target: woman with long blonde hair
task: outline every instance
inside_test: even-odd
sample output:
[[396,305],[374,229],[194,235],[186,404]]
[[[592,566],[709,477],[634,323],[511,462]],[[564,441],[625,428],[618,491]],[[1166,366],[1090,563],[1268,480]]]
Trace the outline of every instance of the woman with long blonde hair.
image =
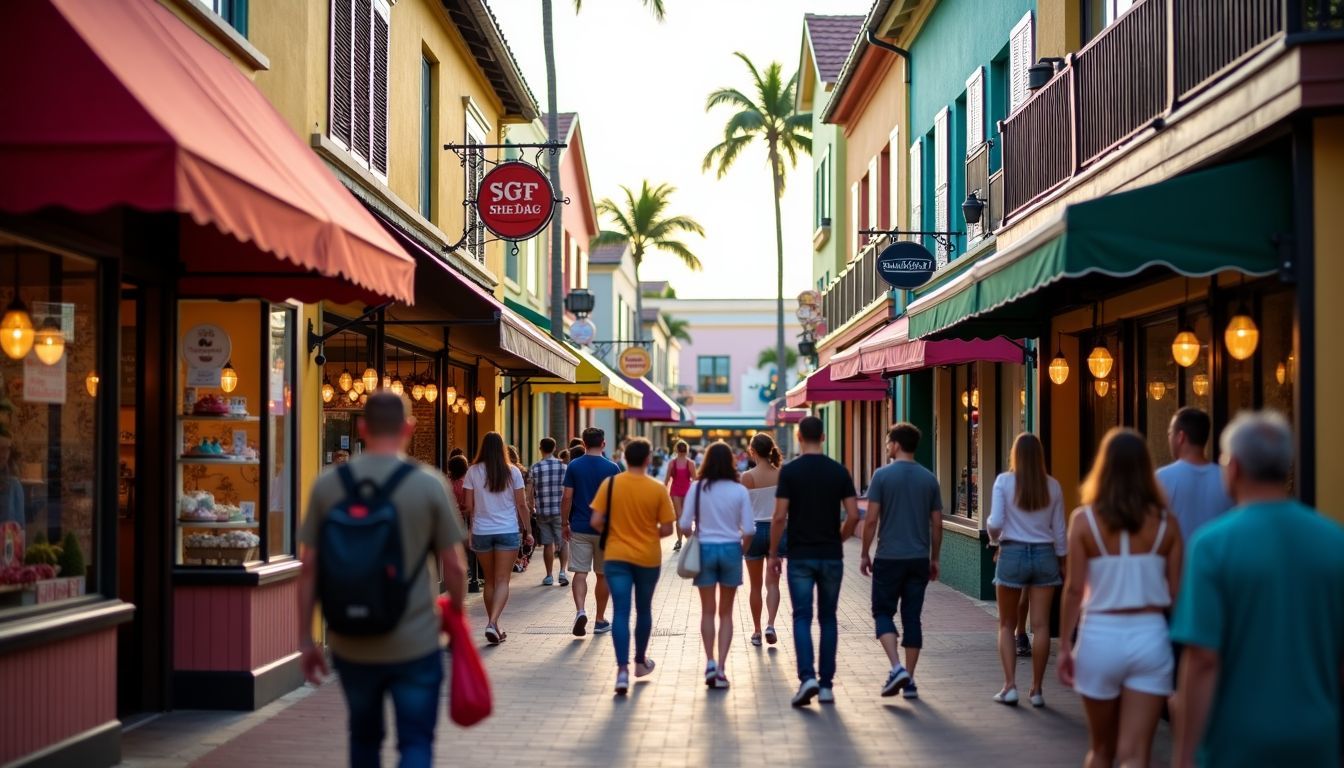
[[[1183,547],[1179,524],[1167,511],[1144,436],[1131,429],[1113,428],[1104,437],[1093,467],[1081,489],[1083,506],[1073,513],[1068,533],[1069,553],[1060,628],[1059,678],[1082,696],[1089,727],[1090,747],[1084,763],[1088,766],[1147,766],[1154,732],[1165,701],[1172,691],[1173,658],[1165,612],[1178,593]],[[1079,628],[1076,650],[1071,642],[1075,628]]]
[[1037,640],[1032,652],[1033,672],[1029,699],[1034,707],[1044,706],[1042,687],[1050,648],[1049,633],[1050,610],[1055,590],[1062,582],[1062,572],[1067,544],[1063,499],[1060,484],[1047,473],[1042,443],[1034,433],[1022,433],[1017,436],[1012,447],[1009,471],[998,475],[993,486],[990,517],[987,523],[991,544],[997,545],[995,585],[999,614],[998,649],[1004,673],[1004,686],[993,700],[1014,706],[1019,698],[1015,681],[1016,649],[1014,638],[1022,592],[1030,593],[1031,624]]

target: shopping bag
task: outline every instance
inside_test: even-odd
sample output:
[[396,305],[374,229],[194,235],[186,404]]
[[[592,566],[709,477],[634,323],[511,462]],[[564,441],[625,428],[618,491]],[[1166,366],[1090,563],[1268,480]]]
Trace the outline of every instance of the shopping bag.
[[478,650],[474,644],[465,616],[461,613],[451,610],[447,596],[440,596],[438,600],[443,629],[450,639],[451,649],[451,675],[449,713],[453,722],[464,727],[472,726],[489,716],[492,710],[492,695],[489,680]]

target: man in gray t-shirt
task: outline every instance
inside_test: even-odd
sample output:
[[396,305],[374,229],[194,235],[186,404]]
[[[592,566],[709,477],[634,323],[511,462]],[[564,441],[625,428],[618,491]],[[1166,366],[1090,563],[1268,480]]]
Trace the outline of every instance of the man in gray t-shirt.
[[[867,510],[862,539],[861,573],[872,577],[872,608],[877,636],[893,666],[880,692],[884,696],[892,696],[901,690],[906,698],[917,698],[918,692],[913,676],[922,643],[921,613],[927,582],[938,579],[942,534],[941,515],[942,509],[941,488],[935,475],[913,460],[922,433],[912,424],[901,422],[889,431],[888,454],[893,463],[876,470],[867,492]],[[905,666],[900,663],[897,644],[899,635],[892,617],[899,611],[904,632]],[[878,540],[877,560],[870,559],[870,549],[875,535]]]

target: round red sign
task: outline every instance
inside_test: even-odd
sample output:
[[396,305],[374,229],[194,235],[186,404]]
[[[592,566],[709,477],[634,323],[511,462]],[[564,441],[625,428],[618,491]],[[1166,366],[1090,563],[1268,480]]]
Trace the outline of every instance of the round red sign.
[[546,177],[538,167],[522,162],[513,161],[500,164],[485,175],[478,191],[476,203],[481,221],[495,235],[507,240],[526,240],[538,234],[551,220],[554,194]]

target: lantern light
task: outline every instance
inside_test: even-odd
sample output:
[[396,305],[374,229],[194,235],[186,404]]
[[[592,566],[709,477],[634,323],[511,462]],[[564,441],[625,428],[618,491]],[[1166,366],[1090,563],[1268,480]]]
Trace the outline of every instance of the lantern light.
[[34,329],[31,317],[26,306],[19,295],[18,257],[15,257],[15,294],[0,321],[0,342],[6,355],[16,360],[26,357],[34,342]]
[[438,399],[438,386],[432,382],[425,386],[425,390],[424,392],[425,398],[428,402],[433,403]]
[[238,374],[232,365],[230,359],[220,373],[220,388],[226,393],[230,393],[234,391],[238,384]]
[[58,362],[63,356],[65,344],[64,334],[55,319],[49,317],[43,322],[41,327],[35,332],[33,349],[39,360],[44,364],[50,366]]
[[324,403],[330,403],[333,399],[335,395],[335,388],[328,382],[324,382],[321,388],[321,396]]
[[1192,330],[1186,329],[1179,332],[1173,340],[1171,349],[1174,360],[1179,365],[1187,368],[1198,360],[1201,348],[1200,340]]
[[423,399],[425,392],[425,387],[418,380],[413,383],[411,390],[411,395],[415,401],[419,402]]
[[479,414],[484,412],[487,404],[484,396],[478,394],[474,400],[474,410]]
[[1210,382],[1208,375],[1200,373],[1193,376],[1191,380],[1191,388],[1195,395],[1201,397],[1206,396],[1209,390]]
[[1089,354],[1087,361],[1088,368],[1094,377],[1098,379],[1103,379],[1107,378],[1113,366],[1114,360],[1109,351],[1104,345],[1097,345]]
[[359,396],[359,401],[360,405],[366,405],[368,400],[368,393]]
[[1259,331],[1244,304],[1230,320],[1224,334],[1224,339],[1229,355],[1238,360],[1246,360],[1254,354],[1258,343]]
[[1048,370],[1049,376],[1053,383],[1057,385],[1062,385],[1067,380],[1070,369],[1067,359],[1063,355],[1062,350],[1059,350],[1049,365]]
[[1099,397],[1104,397],[1108,394],[1110,387],[1109,382],[1105,379],[1098,379],[1094,381],[1094,390]]
[[384,374],[381,381],[382,383],[382,388],[385,390],[392,388],[392,378],[390,375]]
[[405,391],[404,385],[400,378],[397,377],[392,379],[389,387],[394,394],[400,397]]
[[365,393],[365,387],[362,379],[355,379],[350,392],[354,393],[355,397],[352,400]]
[[457,393],[456,388],[450,385],[445,389],[444,394],[445,399],[448,404],[451,405],[457,401]]
[[364,393],[371,392],[378,388],[379,380],[378,373],[371,367],[367,367],[361,377],[364,387]]
[[1167,390],[1165,383],[1159,380],[1152,380],[1148,386],[1148,392],[1154,401],[1161,401]]
[[87,375],[85,381],[86,390],[91,397],[95,397],[97,394],[98,385],[100,381],[100,377],[95,372],[91,371]]
[[[356,402],[361,395],[357,388],[351,388],[346,394],[348,400],[352,403]],[[359,386],[359,388],[362,388],[362,382],[356,382]]]
[[352,375],[348,369],[342,369],[341,375],[339,375],[337,383],[343,393],[351,390],[354,382]]

